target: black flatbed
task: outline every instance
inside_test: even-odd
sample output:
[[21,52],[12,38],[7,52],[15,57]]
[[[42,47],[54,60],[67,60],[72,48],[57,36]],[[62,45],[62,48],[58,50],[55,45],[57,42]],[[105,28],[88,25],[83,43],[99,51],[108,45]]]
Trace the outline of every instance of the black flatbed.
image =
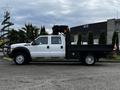
[[100,52],[98,51],[111,52],[113,49],[113,45],[69,45],[68,48],[69,51],[89,51],[87,52],[92,51],[97,51]]

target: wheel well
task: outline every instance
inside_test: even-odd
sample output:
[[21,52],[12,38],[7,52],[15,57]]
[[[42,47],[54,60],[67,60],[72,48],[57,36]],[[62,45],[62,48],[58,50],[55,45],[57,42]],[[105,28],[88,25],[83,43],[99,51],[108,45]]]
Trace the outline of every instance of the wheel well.
[[98,54],[95,52],[84,52],[83,51],[82,56],[84,59],[87,55],[91,55],[95,57],[96,58],[98,58]]
[[20,52],[26,54],[30,59],[31,57],[30,53],[28,49],[23,47],[19,47],[15,48],[12,52],[12,56],[13,58],[15,54],[19,52],[20,54]]

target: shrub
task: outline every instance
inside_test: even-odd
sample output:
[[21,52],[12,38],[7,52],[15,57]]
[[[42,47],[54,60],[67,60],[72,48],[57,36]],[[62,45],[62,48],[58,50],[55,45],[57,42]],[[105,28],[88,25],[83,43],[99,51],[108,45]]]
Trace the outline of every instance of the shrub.
[[82,35],[83,34],[79,33],[78,38],[77,45],[81,45],[82,39]]
[[115,31],[113,34],[112,41],[112,45],[115,45],[116,43],[118,53],[119,51],[119,41],[118,32]]
[[107,38],[105,33],[104,32],[100,34],[99,41],[100,46],[101,45],[105,45],[107,41]]
[[93,45],[93,32],[89,32],[88,35],[88,45]]

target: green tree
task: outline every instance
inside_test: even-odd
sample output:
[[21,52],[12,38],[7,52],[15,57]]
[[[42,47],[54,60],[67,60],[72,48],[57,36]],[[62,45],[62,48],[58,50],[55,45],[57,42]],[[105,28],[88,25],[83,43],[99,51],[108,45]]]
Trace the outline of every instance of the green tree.
[[31,24],[25,24],[24,28],[23,26],[21,30],[25,32],[26,40],[26,42],[30,42],[34,40],[34,39],[40,35],[40,33],[39,35],[40,29],[38,27],[34,26]]
[[25,37],[26,39],[25,32],[21,30],[17,31],[19,30],[17,30],[11,29],[13,30],[8,31],[9,44],[19,43],[23,43],[27,41],[26,40]]
[[0,31],[1,35],[0,33],[0,39],[2,42],[1,44],[0,42],[0,47],[3,47],[6,43],[6,45],[9,44],[8,32],[12,29],[10,27],[13,25],[15,25],[11,22],[10,17],[10,12],[9,11],[5,11],[4,16],[4,18],[1,24],[3,26]]
[[117,31],[116,39],[117,51],[118,53],[119,51],[119,36],[117,35],[119,35]]
[[[10,29],[9,27],[13,25],[14,25],[10,20],[10,12],[6,11],[4,16],[4,20],[2,21],[1,25],[3,25],[3,26],[1,30],[2,34],[4,34],[7,32],[7,34]],[[7,36],[5,35],[2,37]]]
[[89,45],[93,45],[93,32],[89,32],[88,35],[88,43]]
[[82,39],[82,35],[83,34],[79,33],[78,38],[77,45],[81,45]]
[[115,31],[113,34],[112,41],[112,45],[115,45],[116,43],[117,49],[118,51],[119,49],[119,39],[118,32]]
[[[32,41],[40,35],[40,29],[35,26],[34,26],[31,24],[25,24],[24,28],[23,26],[22,29],[16,30],[12,29],[12,30],[8,32],[8,37],[10,40],[10,44],[16,43],[20,43],[24,42],[22,43],[27,42],[31,42]],[[48,33],[45,31],[45,27],[42,27],[42,29],[44,33],[42,33],[42,35],[46,35]]]
[[114,44],[118,44],[118,40],[119,42],[118,37],[118,32],[114,32],[113,34],[112,41],[113,46]]
[[18,31],[13,29],[9,31],[8,32],[8,36],[10,45],[11,44],[18,43],[19,41],[18,35],[19,35]]
[[46,31],[45,26],[42,27],[41,25],[41,30],[40,35],[48,35],[48,33]]
[[99,40],[99,44],[101,45],[105,45],[107,41],[107,38],[105,33],[103,31],[100,35]]
[[26,42],[26,38],[25,40],[26,36],[26,33],[24,31],[20,30],[16,33],[18,33],[18,42],[21,43],[22,43]]

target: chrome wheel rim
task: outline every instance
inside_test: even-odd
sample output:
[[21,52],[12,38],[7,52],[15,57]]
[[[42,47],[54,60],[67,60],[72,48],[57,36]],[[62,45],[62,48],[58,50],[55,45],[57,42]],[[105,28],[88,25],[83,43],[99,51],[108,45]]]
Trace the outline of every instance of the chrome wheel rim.
[[93,56],[87,56],[85,60],[86,62],[86,64],[90,65],[94,63],[95,60]]
[[18,64],[22,64],[24,61],[24,56],[23,55],[19,55],[16,57],[16,61]]

